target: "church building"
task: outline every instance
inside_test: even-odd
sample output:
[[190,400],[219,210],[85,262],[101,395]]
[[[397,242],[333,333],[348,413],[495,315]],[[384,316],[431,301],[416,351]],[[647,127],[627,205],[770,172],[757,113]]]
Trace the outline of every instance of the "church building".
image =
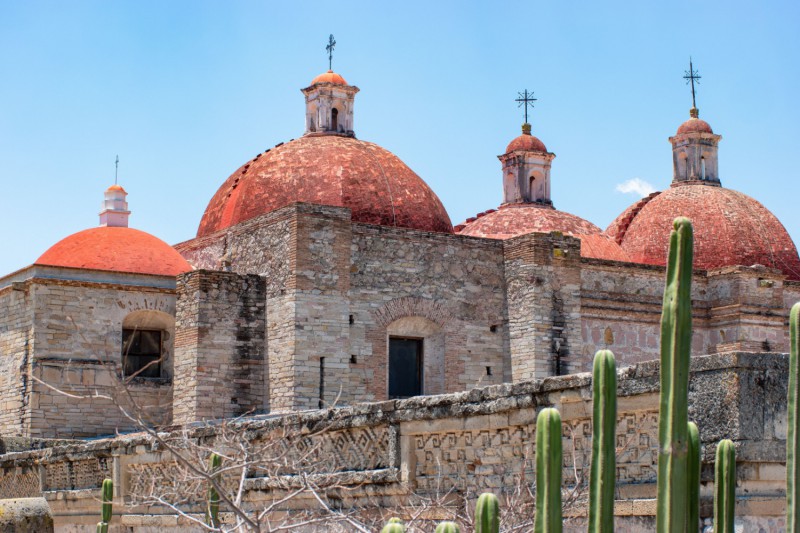
[[626,208],[605,231],[579,216],[558,210],[558,163],[527,122],[499,156],[495,187],[502,187],[504,201],[454,226],[442,202],[426,182],[389,150],[357,137],[355,102],[359,89],[329,69],[301,89],[305,102],[303,135],[255,155],[225,179],[207,205],[194,239],[171,246],[150,234],[129,227],[127,192],[116,184],[105,191],[99,226],[70,235],[46,250],[34,264],[0,278],[0,431],[4,435],[50,438],[96,437],[134,428],[103,391],[114,390],[123,376],[131,397],[152,424],[179,424],[251,414],[276,413],[460,391],[476,387],[588,371],[597,349],[612,348],[620,366],[658,359],[660,313],[668,236],[675,216],[691,217],[695,226],[694,354],[788,351],[787,309],[800,299],[800,257],[788,233],[773,214],[753,198],[724,187],[718,168],[719,136],[694,108],[670,139],[673,153],[673,183]]

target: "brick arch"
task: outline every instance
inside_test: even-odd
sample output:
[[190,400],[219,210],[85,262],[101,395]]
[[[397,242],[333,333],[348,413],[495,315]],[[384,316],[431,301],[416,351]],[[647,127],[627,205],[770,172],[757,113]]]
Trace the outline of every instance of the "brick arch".
[[[453,315],[445,305],[430,299],[415,297],[402,297],[390,301],[372,313],[373,317],[373,322],[366,332],[367,340],[372,344],[372,354],[365,363],[371,377],[365,384],[367,390],[372,400],[386,400],[388,391],[386,370],[388,363],[388,329],[391,324],[402,319],[412,317],[421,317],[431,322],[440,328],[443,341],[447,346],[448,325],[452,325]],[[449,357],[445,350],[444,359],[445,372],[458,375],[461,364]],[[448,384],[453,384],[443,380]]]
[[437,301],[415,297],[402,297],[389,302],[373,313],[376,322],[381,328],[385,328],[393,322],[401,318],[413,316],[419,316],[429,320],[444,328],[453,316],[446,307],[446,306]]

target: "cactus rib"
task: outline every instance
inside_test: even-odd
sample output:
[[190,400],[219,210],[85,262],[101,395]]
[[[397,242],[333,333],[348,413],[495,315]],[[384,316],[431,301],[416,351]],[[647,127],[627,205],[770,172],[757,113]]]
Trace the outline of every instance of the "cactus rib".
[[482,493],[479,497],[476,503],[475,512],[475,520],[474,529],[475,533],[499,533],[499,502],[496,496],[491,493]]
[[96,529],[97,533],[108,533],[108,529],[112,518],[113,504],[113,481],[107,478],[103,480],[102,489],[102,499],[101,522],[98,523]]
[[688,472],[687,481],[688,485],[687,500],[687,523],[686,531],[696,531],[699,527],[699,510],[700,488],[701,458],[701,449],[698,426],[693,422],[688,422]]
[[736,464],[734,443],[730,440],[724,439],[717,445],[715,468],[714,507],[714,533],[734,533],[735,494],[736,472]]
[[[220,527],[219,514],[220,496],[213,484],[209,482],[206,516],[206,524],[213,527]],[[220,477],[217,472],[221,466],[222,462],[221,456],[212,452],[209,458],[209,472],[215,482],[219,483]]]
[[786,468],[786,500],[787,510],[786,531],[792,533],[797,533],[800,529],[800,508],[797,504],[797,491],[800,484],[800,465],[797,460],[800,455],[800,447],[797,436],[797,430],[800,419],[800,411],[797,407],[798,399],[798,376],[800,372],[800,351],[798,347],[800,343],[800,303],[795,303],[790,312],[790,351],[788,389],[787,398],[788,403],[787,412],[788,424],[786,446],[787,453]]
[[691,287],[693,252],[693,233],[690,220],[681,217],[674,220],[674,229],[671,234],[661,325],[661,351],[660,366],[661,376],[657,505],[657,533],[683,533],[686,521],[687,482],[688,384],[692,328],[691,303]]
[[589,506],[589,532],[594,533],[614,531],[614,503],[616,470],[615,463],[615,439],[617,404],[617,381],[615,355],[609,350],[600,350],[595,354],[593,372],[593,427]]
[[559,412],[553,408],[546,408],[541,411],[537,418],[536,447],[536,509],[534,527],[534,533],[561,533],[562,529],[561,499],[562,461],[561,418]]
[[443,522],[439,524],[436,528],[434,533],[460,533],[460,528],[455,522],[451,522]]

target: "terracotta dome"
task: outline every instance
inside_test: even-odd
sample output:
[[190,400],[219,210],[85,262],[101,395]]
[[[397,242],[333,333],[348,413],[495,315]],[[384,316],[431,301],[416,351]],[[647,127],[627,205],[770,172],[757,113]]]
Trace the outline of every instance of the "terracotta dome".
[[507,146],[505,154],[515,151],[527,151],[548,152],[543,142],[536,137],[528,133],[524,133],[512,140]]
[[330,83],[343,85],[347,85],[347,83],[341,75],[332,71],[333,70],[328,70],[328,71],[317,76],[313,79],[310,85],[313,85],[319,83]]
[[191,266],[176,250],[160,239],[143,231],[125,227],[113,227],[101,226],[78,232],[63,239],[54,245],[36,260],[35,264],[52,266],[171,276],[192,270]]
[[122,186],[115,184],[113,185],[112,185],[105,190],[109,191],[119,191],[126,192]]
[[523,204],[504,204],[499,210],[482,213],[473,220],[465,223],[458,233],[464,235],[497,239],[506,239],[534,232],[543,232],[560,231],[581,240],[581,256],[620,261],[630,261],[629,257],[618,244],[605,234],[596,225],[572,214],[557,210],[547,205],[525,203]]
[[350,208],[352,221],[389,226],[395,226],[437,232],[452,233],[452,225],[445,209],[438,197],[420,178],[395,155],[375,144],[340,135],[307,135],[271,149],[242,166],[225,181],[211,200],[199,225],[197,236],[201,237],[296,202],[302,202]]
[[698,118],[690,118],[690,119],[681,124],[677,130],[677,134],[696,133],[706,133],[713,134],[711,126],[703,120]]
[[782,270],[790,279],[800,280],[800,261],[795,245],[779,220],[759,202],[742,193],[724,187],[692,183],[680,183],[661,193],[655,193],[628,208],[606,230],[636,262],[665,265],[670,232],[674,218],[684,216],[692,220],[694,226],[695,244],[694,264],[696,268],[708,269],[737,265],[751,266],[757,264]]

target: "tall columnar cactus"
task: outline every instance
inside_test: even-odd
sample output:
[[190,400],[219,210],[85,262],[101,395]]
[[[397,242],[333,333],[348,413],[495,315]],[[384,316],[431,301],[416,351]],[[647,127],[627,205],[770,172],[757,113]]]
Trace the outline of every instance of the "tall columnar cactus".
[[657,505],[657,533],[683,533],[687,514],[688,388],[692,327],[691,304],[691,285],[693,254],[693,233],[691,223],[687,218],[679,218],[674,221],[674,229],[671,233],[661,325],[661,346],[660,369],[661,376]]
[[562,466],[561,416],[555,408],[546,408],[541,411],[537,418],[536,447],[536,507],[534,527],[534,533],[560,533],[562,529],[561,498]]
[[714,500],[714,533],[734,533],[735,494],[736,474],[736,464],[734,443],[730,440],[725,439],[719,442],[716,452]]
[[402,520],[394,517],[389,519],[384,527],[382,528],[381,533],[405,533],[405,528]]
[[475,520],[474,529],[475,533],[499,533],[499,502],[496,496],[491,493],[482,493],[476,502],[475,515]]
[[699,510],[700,488],[701,458],[701,447],[698,426],[693,422],[688,422],[688,472],[687,481],[688,485],[687,502],[687,511],[686,532],[695,532],[699,527]]
[[787,514],[786,531],[790,533],[800,533],[800,508],[797,504],[797,492],[800,485],[800,464],[797,459],[800,455],[800,445],[797,432],[800,419],[800,410],[798,410],[798,378],[800,374],[800,303],[796,303],[792,308],[790,314],[790,351],[788,393],[788,426],[786,447],[787,451],[786,472],[786,484]]
[[614,529],[615,463],[615,439],[617,404],[617,379],[615,358],[613,353],[608,350],[597,351],[594,359],[593,378],[593,423],[592,456],[590,479],[589,531],[593,533],[610,532]]
[[[207,504],[206,517],[206,524],[213,527],[220,527],[219,514],[220,496],[213,484],[209,483]],[[218,483],[221,478],[217,472],[221,466],[222,462],[221,456],[212,452],[209,458],[209,471],[213,479]]]
[[104,479],[102,486],[102,502],[101,521],[97,525],[96,533],[108,533],[108,529],[112,518],[113,484],[112,479]]
[[460,528],[455,522],[451,522],[443,522],[439,524],[436,528],[434,533],[460,533]]

